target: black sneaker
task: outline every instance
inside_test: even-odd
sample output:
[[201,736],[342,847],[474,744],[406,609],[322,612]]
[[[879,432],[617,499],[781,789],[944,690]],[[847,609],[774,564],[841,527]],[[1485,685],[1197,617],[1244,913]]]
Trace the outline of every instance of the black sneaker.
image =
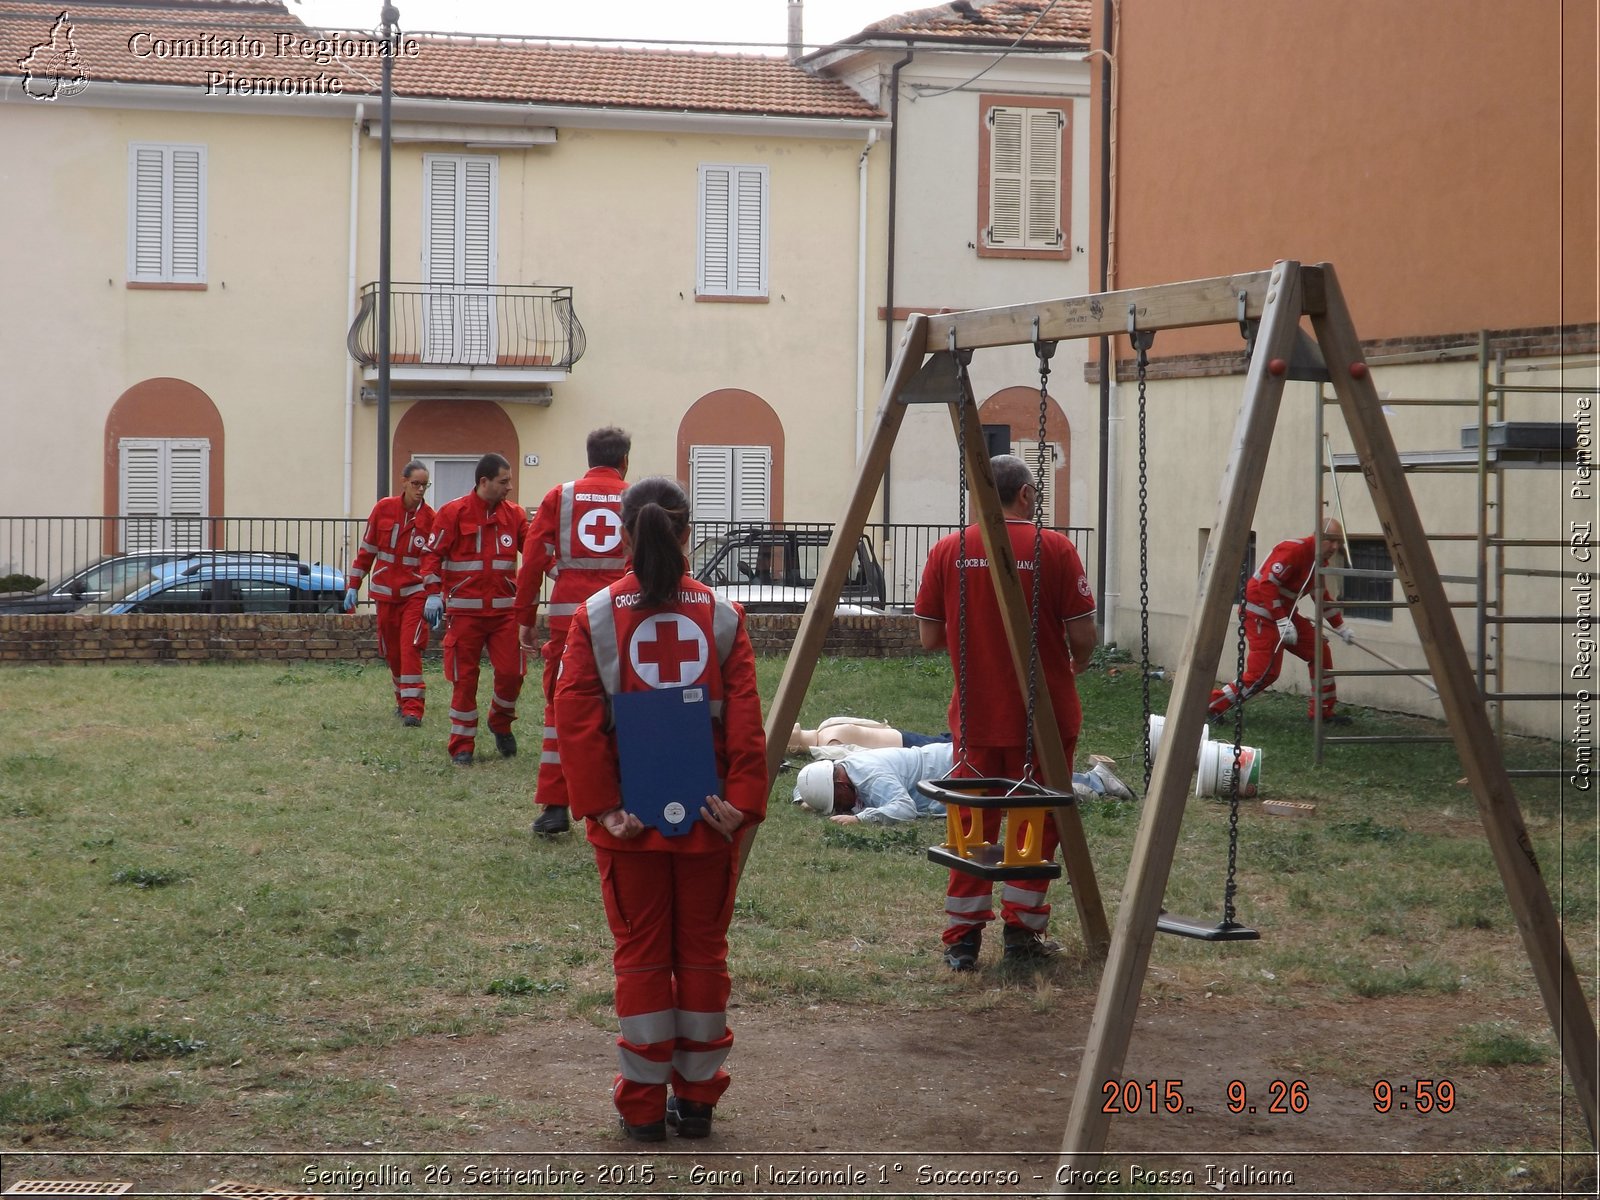
[[1034,963],[1048,961],[1060,955],[1062,948],[1060,944],[1026,928],[1007,925],[1004,936],[1004,961],[1010,963]]
[[517,742],[514,733],[509,732],[504,734],[496,733],[494,737],[496,748],[502,757],[509,758],[516,756],[517,752]]
[[420,716],[408,715],[402,716],[402,726],[409,727],[413,728],[422,726],[422,719]]
[[465,751],[451,756],[452,765],[459,767],[470,767],[473,763],[473,753],[469,751]]
[[634,1142],[660,1142],[666,1139],[666,1121],[657,1121],[636,1125],[630,1124],[619,1114],[618,1119],[620,1128],[625,1137]]
[[554,836],[568,831],[570,827],[569,812],[567,806],[545,806],[545,808],[532,824],[531,830],[536,836]]
[[982,938],[982,926],[973,928],[958,941],[946,945],[944,951],[944,962],[949,969],[956,972],[969,972],[977,968]]
[[679,1137],[695,1139],[708,1137],[711,1133],[714,1108],[711,1104],[687,1100],[672,1094],[667,1100],[666,1124],[674,1130]]

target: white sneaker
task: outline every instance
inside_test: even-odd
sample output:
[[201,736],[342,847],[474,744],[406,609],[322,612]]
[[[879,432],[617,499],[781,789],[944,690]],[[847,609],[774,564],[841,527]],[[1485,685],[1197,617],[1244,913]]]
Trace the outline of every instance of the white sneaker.
[[1100,781],[1103,787],[1105,794],[1119,800],[1130,801],[1135,798],[1132,792],[1111,769],[1111,760],[1097,756],[1093,756],[1094,764],[1089,773]]

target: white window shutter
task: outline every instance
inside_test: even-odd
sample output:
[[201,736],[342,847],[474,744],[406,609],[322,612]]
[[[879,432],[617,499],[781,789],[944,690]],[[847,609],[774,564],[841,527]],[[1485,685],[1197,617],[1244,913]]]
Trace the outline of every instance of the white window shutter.
[[766,296],[768,289],[767,267],[768,215],[768,170],[765,166],[702,164],[700,170],[699,242],[697,292],[706,295]]
[[1055,510],[1055,473],[1059,466],[1062,455],[1060,447],[1054,443],[1041,444],[1033,440],[1022,440],[1012,444],[1011,452],[1026,463],[1035,481],[1039,482],[1039,470],[1042,457],[1044,469],[1042,484],[1040,488],[1043,507],[1043,520],[1045,525],[1056,525]]
[[163,277],[165,228],[165,152],[160,146],[130,146],[130,196],[129,279],[136,281],[158,281]]
[[423,309],[423,359],[428,362],[455,362],[455,298],[450,290],[456,279],[456,241],[458,161],[455,157],[425,155],[425,231],[423,243],[423,276],[426,287]]
[[129,551],[160,549],[203,549],[206,545],[209,487],[209,440],[201,439],[126,438],[119,441],[119,512],[123,520],[123,549]]
[[698,523],[729,522],[735,519],[733,501],[733,449],[725,446],[692,446],[690,450],[690,485],[691,519]]
[[1023,244],[1023,213],[1025,178],[1023,131],[1023,109],[996,107],[990,110],[990,219],[987,231],[987,242],[994,247],[1022,248]]
[[1064,113],[1053,109],[1028,109],[1027,114],[1027,159],[1025,245],[1031,249],[1059,248],[1063,239],[1061,227],[1061,174]]
[[494,281],[493,239],[495,159],[470,156],[462,160],[462,192],[460,238],[461,259],[460,282],[464,287],[461,303],[461,362],[477,364],[492,362],[494,357],[493,312],[489,286]]
[[769,447],[735,447],[733,451],[735,496],[734,507],[734,519],[738,521],[765,521],[769,520],[771,485],[771,451]]
[[732,262],[732,231],[733,227],[732,174],[728,168],[702,165],[701,170],[701,198],[700,277],[697,290],[703,294],[727,294],[733,287]]
[[128,279],[132,282],[199,283],[205,280],[205,197],[206,147],[132,143],[129,149]]
[[175,282],[197,282],[204,280],[204,221],[205,151],[203,147],[170,147],[171,182],[169,278]]
[[1059,250],[1064,244],[1061,216],[1065,114],[1064,109],[996,106],[989,110],[989,223],[985,231],[985,243],[992,248]]
[[746,167],[737,170],[736,244],[736,270],[733,290],[739,294],[766,295],[766,219],[767,183],[765,169]]

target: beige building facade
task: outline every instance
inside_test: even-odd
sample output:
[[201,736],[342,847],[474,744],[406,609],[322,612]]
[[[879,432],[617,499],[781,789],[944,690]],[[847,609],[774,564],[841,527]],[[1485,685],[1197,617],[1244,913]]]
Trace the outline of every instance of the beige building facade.
[[[435,503],[471,488],[471,463],[491,449],[511,459],[523,504],[582,471],[586,432],[616,422],[634,433],[633,471],[688,478],[707,513],[727,519],[822,519],[850,476],[849,434],[861,391],[863,151],[886,128],[883,114],[848,88],[777,59],[546,46],[485,38],[401,39],[395,63],[392,169],[391,453],[378,468],[375,350],[380,178],[378,70],[370,34],[331,40],[325,63],[293,52],[312,32],[281,4],[121,6],[51,23],[34,4],[0,3],[4,61],[23,65],[0,83],[0,168],[13,195],[12,277],[31,281],[1,300],[0,349],[9,368],[0,399],[14,457],[0,491],[5,515],[184,516],[199,544],[219,545],[219,517],[362,518],[405,460],[420,456],[434,468]],[[172,536],[114,519],[99,540],[106,552]]]

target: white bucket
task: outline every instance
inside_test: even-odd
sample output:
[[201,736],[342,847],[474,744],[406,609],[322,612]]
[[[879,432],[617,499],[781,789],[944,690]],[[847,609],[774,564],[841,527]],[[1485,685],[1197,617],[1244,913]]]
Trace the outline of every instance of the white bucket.
[[[1152,714],[1149,718],[1149,723],[1147,733],[1147,742],[1151,763],[1155,761],[1163,734],[1165,719],[1164,715]],[[1203,725],[1201,732],[1201,743],[1202,752],[1210,737],[1209,727]]]
[[[1207,741],[1201,745],[1194,795],[1198,797],[1230,795],[1234,770],[1234,748],[1231,743]],[[1238,794],[1242,797],[1254,797],[1257,793],[1260,779],[1262,752],[1258,748],[1240,746],[1238,760],[1240,779]]]

